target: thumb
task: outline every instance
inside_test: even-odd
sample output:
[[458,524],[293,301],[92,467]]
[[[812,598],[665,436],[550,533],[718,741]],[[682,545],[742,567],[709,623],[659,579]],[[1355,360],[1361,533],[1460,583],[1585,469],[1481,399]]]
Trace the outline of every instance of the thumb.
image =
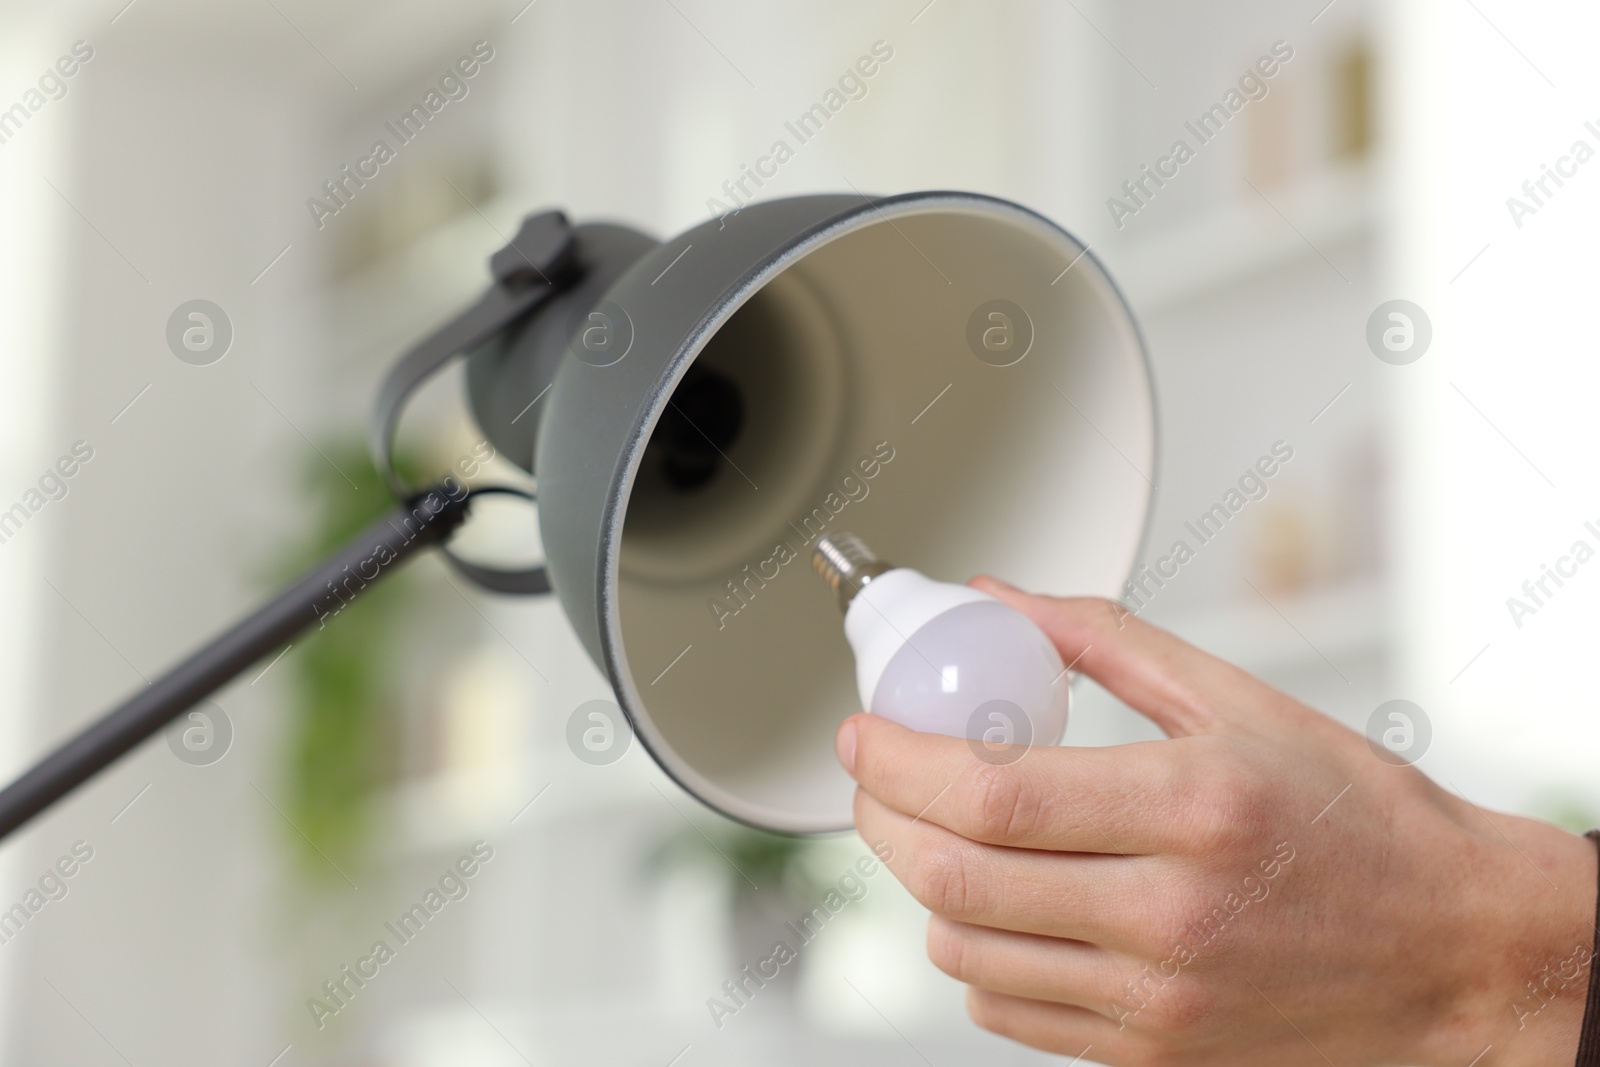
[[971,585],[1026,615],[1039,626],[1056,647],[1065,665],[1090,677],[1130,707],[1154,721],[1168,736],[1232,732],[1247,725],[1278,694],[1254,677],[1137,618],[1119,603],[1100,597],[1062,598],[1032,594],[987,575],[973,579]]

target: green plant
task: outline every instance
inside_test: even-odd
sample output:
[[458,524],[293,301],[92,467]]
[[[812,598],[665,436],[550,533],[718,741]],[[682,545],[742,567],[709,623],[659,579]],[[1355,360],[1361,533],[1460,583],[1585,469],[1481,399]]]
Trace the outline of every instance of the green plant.
[[[401,574],[369,586],[333,618],[299,638],[285,664],[291,694],[284,766],[285,812],[295,829],[286,835],[301,872],[312,884],[343,883],[341,872],[361,867],[375,840],[377,793],[397,776],[400,734],[395,676],[396,625],[409,598],[408,576]],[[276,569],[281,580],[309,568],[392,508],[394,501],[360,441],[326,442],[303,468],[299,495],[307,517],[308,536]]]

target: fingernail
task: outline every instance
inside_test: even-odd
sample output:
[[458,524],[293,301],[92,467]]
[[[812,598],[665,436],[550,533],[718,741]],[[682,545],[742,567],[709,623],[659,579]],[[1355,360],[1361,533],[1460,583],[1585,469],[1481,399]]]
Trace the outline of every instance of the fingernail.
[[840,762],[849,773],[854,777],[854,772],[857,738],[857,725],[853,718],[845,721],[837,733],[836,738],[836,755]]

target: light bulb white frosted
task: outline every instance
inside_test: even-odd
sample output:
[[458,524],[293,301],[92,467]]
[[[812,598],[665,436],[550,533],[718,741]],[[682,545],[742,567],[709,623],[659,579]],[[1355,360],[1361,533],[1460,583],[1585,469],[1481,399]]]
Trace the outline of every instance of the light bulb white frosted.
[[1069,686],[1060,656],[1044,633],[1027,617],[999,601],[970,587],[937,582],[905,567],[876,576],[855,595],[845,615],[846,636],[856,654],[858,689],[865,709],[913,729],[1001,744],[1056,744],[1064,734],[1069,706]]
[[1032,621],[999,601],[967,603],[942,613],[916,631],[891,658],[873,691],[869,711],[916,730],[1011,744],[1055,744],[1066,728],[1069,690],[1058,653]]

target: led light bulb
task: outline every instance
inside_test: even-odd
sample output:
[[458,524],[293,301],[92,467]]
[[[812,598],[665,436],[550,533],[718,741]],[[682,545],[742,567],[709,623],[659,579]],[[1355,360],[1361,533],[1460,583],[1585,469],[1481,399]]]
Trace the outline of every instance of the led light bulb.
[[1047,636],[1026,616],[988,595],[966,586],[934,581],[919,572],[883,562],[853,534],[839,532],[820,538],[813,552],[813,566],[835,592],[844,616],[845,635],[856,656],[858,690],[863,708],[915,730],[964,737],[990,745],[1056,744],[1064,733],[1069,705],[1069,685],[1061,658]]

